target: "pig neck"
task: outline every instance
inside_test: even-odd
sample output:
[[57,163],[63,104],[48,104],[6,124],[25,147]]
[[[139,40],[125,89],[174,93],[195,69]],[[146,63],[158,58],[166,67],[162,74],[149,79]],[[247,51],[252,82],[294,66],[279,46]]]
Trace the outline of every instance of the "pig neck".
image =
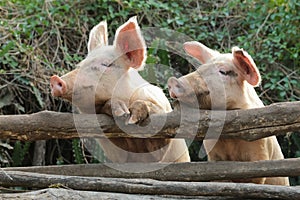
[[120,87],[117,88],[115,94],[113,95],[117,98],[124,100],[128,102],[131,98],[131,97],[137,89],[141,88],[145,86],[150,85],[147,81],[143,79],[137,71],[137,70],[130,68],[122,77]]
[[243,98],[240,105],[239,105],[237,109],[246,109],[257,108],[264,107],[264,106],[262,102],[258,96],[253,86],[252,87],[249,83],[245,82],[243,86]]

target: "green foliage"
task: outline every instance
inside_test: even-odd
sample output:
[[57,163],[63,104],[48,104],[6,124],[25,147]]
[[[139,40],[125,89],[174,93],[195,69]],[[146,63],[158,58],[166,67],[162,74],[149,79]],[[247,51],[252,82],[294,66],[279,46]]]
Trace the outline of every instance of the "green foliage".
[[79,164],[83,164],[84,162],[83,148],[82,148],[81,144],[80,139],[73,139],[72,142],[72,146],[73,154],[75,162],[75,163]]
[[[246,31],[243,35],[237,37],[239,43],[243,44],[245,49],[250,51],[263,74],[263,82],[262,86],[264,90],[264,96],[263,100],[267,103],[270,103],[278,101],[292,101],[299,100],[299,86],[300,88],[299,76],[300,72],[299,61],[300,50],[299,45],[300,37],[297,30],[300,24],[300,15],[295,11],[300,9],[300,4],[296,1],[292,0],[290,1],[259,1],[261,6],[257,6],[258,2],[246,4],[238,4],[239,9],[247,13],[242,23]],[[256,13],[262,13],[259,15]]]
[[157,85],[158,85],[164,89],[167,87],[166,84],[167,79],[173,75],[170,66],[170,56],[168,50],[166,46],[166,41],[158,38],[157,40],[156,38],[148,48],[148,56],[146,62],[147,66],[144,70],[140,72],[141,75],[151,83]]
[[[104,152],[96,141],[92,139],[84,139],[84,140],[83,144],[82,141],[79,139],[72,139],[72,147],[74,162],[78,164],[82,164],[86,162],[95,163],[103,163],[105,160]],[[86,145],[87,149],[83,147]]]
[[106,159],[104,153],[104,152],[99,144],[96,140],[90,139],[89,142],[92,143],[88,145],[88,150],[91,155],[91,157],[90,162],[93,163],[104,163]]
[[22,163],[24,159],[26,154],[28,154],[29,148],[31,143],[30,142],[26,142],[23,144],[22,142],[18,141],[16,141],[13,148],[12,159],[12,166],[16,167],[18,166],[22,166]]

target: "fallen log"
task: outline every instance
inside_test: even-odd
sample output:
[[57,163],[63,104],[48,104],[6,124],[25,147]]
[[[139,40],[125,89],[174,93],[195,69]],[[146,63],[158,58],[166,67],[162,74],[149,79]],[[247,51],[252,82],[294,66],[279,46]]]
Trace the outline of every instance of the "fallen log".
[[51,174],[69,176],[109,177],[110,178],[146,178],[164,181],[205,181],[230,180],[248,178],[269,177],[300,176],[300,158],[291,158],[293,159],[278,160],[247,162],[232,162],[228,161],[216,162],[203,162],[181,163],[127,163],[121,164],[113,163],[97,164],[75,165],[36,166],[28,167],[22,167],[2,168],[3,172],[15,171],[32,172],[44,174]]
[[51,175],[26,172],[12,171],[8,171],[5,173],[0,173],[0,186],[7,187],[17,186],[33,188],[61,187],[76,190],[96,191],[120,193],[133,194],[158,195],[172,195],[195,196],[233,196],[237,198],[261,198],[284,199],[300,199],[300,192],[299,188],[295,187],[281,186],[263,185],[243,183],[228,183],[206,182],[182,182],[160,181],[149,179],[133,179],[111,178],[93,177],[71,176]]
[[192,139],[217,138],[237,138],[251,141],[273,135],[279,135],[291,131],[296,131],[300,130],[300,102],[288,102],[275,104],[262,108],[243,110],[221,111],[196,110],[187,107],[180,111],[176,111],[166,114],[152,115],[150,124],[144,127],[133,125],[125,125],[124,121],[116,119],[116,123],[111,117],[104,115],[79,114],[65,113],[60,113],[48,111],[44,111],[28,115],[6,115],[0,116],[0,139],[14,139],[27,141],[53,139],[53,138],[66,139],[82,137],[95,137],[118,138],[126,137],[129,138],[135,137],[152,138],[188,138]]

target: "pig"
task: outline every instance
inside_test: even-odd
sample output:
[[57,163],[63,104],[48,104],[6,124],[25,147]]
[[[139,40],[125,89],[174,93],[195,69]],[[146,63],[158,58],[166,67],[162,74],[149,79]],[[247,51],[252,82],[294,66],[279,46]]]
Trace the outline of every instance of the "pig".
[[[245,51],[237,47],[232,47],[232,53],[224,54],[211,49],[201,43],[194,41],[183,43],[183,48],[187,54],[198,61],[203,64],[197,70],[178,79],[174,77],[169,78],[168,83],[168,87],[170,96],[185,104],[202,109],[210,109],[227,110],[244,109],[259,108],[264,106],[262,102],[255,91],[254,87],[258,86],[262,80],[258,69],[251,56]],[[275,136],[269,137],[250,142],[238,139],[218,139],[220,140],[206,139],[203,141],[204,147],[207,151],[208,161],[251,161],[284,159],[281,149]],[[271,178],[256,178],[244,180],[231,180],[235,182],[248,182],[260,184],[285,185],[289,185],[288,177],[273,177]]]
[[[108,44],[107,24],[104,20],[91,29],[87,46],[88,52],[86,58],[79,63],[76,69],[60,77],[56,75],[52,76],[50,80],[51,92],[54,97],[59,97],[69,101],[78,108],[81,113],[89,113],[106,114],[117,117],[128,116],[126,120],[126,124],[140,124],[149,119],[149,115],[156,113],[166,113],[172,111],[171,105],[162,90],[158,87],[150,84],[139,75],[138,71],[143,68],[146,58],[146,47],[145,42],[140,30],[136,17],[132,17],[125,23],[117,29],[114,40],[113,45]],[[187,146],[184,139],[174,139],[122,138],[104,139],[97,139],[105,154],[109,161],[117,163],[134,162],[189,162],[190,159]]]

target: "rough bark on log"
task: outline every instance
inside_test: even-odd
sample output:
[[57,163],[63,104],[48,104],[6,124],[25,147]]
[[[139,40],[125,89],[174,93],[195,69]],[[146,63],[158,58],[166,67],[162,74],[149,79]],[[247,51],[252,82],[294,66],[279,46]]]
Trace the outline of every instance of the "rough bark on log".
[[203,162],[181,163],[130,163],[120,164],[114,163],[79,165],[65,165],[61,166],[57,165],[53,166],[27,167],[22,167],[2,168],[5,172],[12,171],[19,171],[49,174],[72,176],[108,177],[113,178],[147,178],[164,181],[205,181],[228,180],[240,179],[247,178],[268,177],[293,176],[300,176],[300,158],[295,159],[275,160],[268,161],[246,162],[229,162],[231,161],[223,162]]
[[[96,200],[109,200],[113,199],[122,200],[126,199],[131,200],[159,200],[182,199],[186,199],[209,200],[233,200],[235,199],[240,200],[239,198],[227,197],[218,197],[200,196],[192,197],[188,196],[160,195],[147,195],[135,194],[113,193],[103,192],[83,191],[63,189],[48,188],[50,189],[44,189],[35,191],[20,193],[8,194],[10,193],[2,194],[0,192],[0,199],[13,200],[29,200],[27,199],[36,200],[51,200],[56,199],[77,200],[81,199]],[[243,199],[246,200],[248,199]]]
[[[0,139],[6,139],[8,138],[22,140],[41,140],[55,138],[65,139],[81,137],[99,137],[116,138],[125,137],[164,138],[169,137],[198,139],[209,138],[218,138],[220,132],[222,138],[238,138],[250,141],[273,135],[277,135],[285,133],[289,131],[296,131],[300,130],[300,102],[288,102],[275,104],[262,108],[244,110],[220,111],[197,110],[185,107],[184,112],[172,112],[167,114],[155,115],[151,115],[151,122],[148,126],[142,127],[134,125],[124,125],[123,121],[117,120],[117,126],[112,118],[105,115],[96,115],[61,113],[46,111],[28,115],[6,115],[0,116]],[[214,134],[205,134],[209,130]]]
[[0,185],[4,187],[17,186],[36,188],[46,188],[50,186],[55,187],[63,187],[76,190],[83,190],[134,194],[157,195],[172,195],[195,196],[233,196],[237,198],[261,198],[284,199],[300,199],[300,192],[299,188],[295,187],[264,185],[241,183],[228,183],[206,182],[182,182],[160,181],[149,179],[132,179],[89,177],[52,175],[33,173],[27,172],[9,171],[5,173],[0,173]]

